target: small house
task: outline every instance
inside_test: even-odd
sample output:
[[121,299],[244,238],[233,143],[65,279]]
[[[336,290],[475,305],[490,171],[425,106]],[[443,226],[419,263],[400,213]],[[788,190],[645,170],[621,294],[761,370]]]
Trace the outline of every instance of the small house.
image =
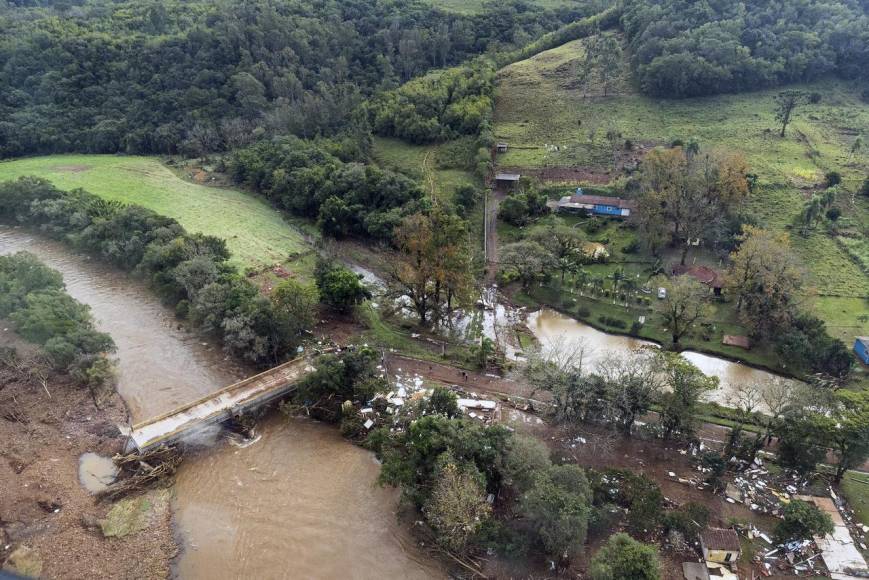
[[495,187],[501,189],[512,189],[519,182],[521,175],[517,173],[497,173],[495,176]]
[[869,336],[862,337],[856,337],[853,349],[855,353],[860,360],[864,364],[869,365]]
[[496,145],[496,152],[499,153],[506,153],[508,149],[508,144],[505,142],[498,142]]
[[725,563],[729,563],[737,561],[740,555],[741,547],[738,535],[734,529],[726,529],[710,528],[700,532],[700,540],[703,557],[707,562]]
[[595,215],[624,218],[629,217],[636,208],[636,202],[616,197],[589,195],[582,194],[582,188],[577,188],[577,194],[563,197],[559,200],[557,207],[559,212],[578,213],[582,212]]
[[723,277],[715,270],[706,266],[699,266],[695,265],[691,266],[674,265],[671,270],[674,276],[688,275],[694,278],[701,283],[711,288],[716,296],[721,296],[723,285]]

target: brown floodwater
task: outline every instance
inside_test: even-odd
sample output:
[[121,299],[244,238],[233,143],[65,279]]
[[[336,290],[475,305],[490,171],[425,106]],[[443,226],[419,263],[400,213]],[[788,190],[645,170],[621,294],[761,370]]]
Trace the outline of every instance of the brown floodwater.
[[[592,367],[610,352],[623,353],[644,345],[654,345],[654,343],[627,336],[606,333],[551,309],[546,308],[528,315],[527,324],[545,351],[576,348],[581,345],[585,350],[584,363]],[[761,384],[773,381],[787,380],[775,374],[746,365],[709,355],[685,350],[681,355],[696,366],[705,374],[719,378],[719,388],[707,395],[707,400],[731,407],[735,387],[744,384]],[[765,407],[758,405],[758,410],[765,411]]]
[[62,244],[34,236],[22,229],[0,226],[0,253],[12,253],[25,250],[37,255],[45,264],[61,272],[69,295],[89,306],[99,328],[112,336],[118,348],[118,390],[129,408],[132,422],[136,423],[170,410],[244,377],[245,371],[232,363],[221,350],[180,326],[170,310],[165,307],[144,284],[125,273],[70,251]]
[[[445,573],[416,547],[407,529],[397,522],[398,492],[375,485],[379,467],[371,454],[343,440],[334,428],[303,420],[289,421],[275,414],[260,425],[261,438],[248,446],[236,447],[222,441],[189,457],[181,466],[175,489],[175,520],[183,549],[176,566],[180,579],[295,578],[445,578]],[[253,372],[230,362],[216,345],[180,328],[173,316],[143,284],[124,273],[73,253],[62,245],[14,228],[0,226],[0,255],[26,249],[63,274],[69,294],[91,307],[99,329],[112,335],[118,347],[119,372],[118,390],[131,410],[133,421],[140,421],[197,398]],[[95,470],[95,461],[86,459],[86,472]]]

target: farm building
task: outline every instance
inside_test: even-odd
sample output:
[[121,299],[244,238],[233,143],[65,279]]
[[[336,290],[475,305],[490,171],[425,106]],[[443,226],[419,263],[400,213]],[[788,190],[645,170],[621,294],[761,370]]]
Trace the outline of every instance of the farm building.
[[670,269],[674,276],[688,275],[694,278],[698,281],[712,289],[715,295],[721,295],[723,284],[723,277],[715,270],[706,266],[699,266],[695,265],[691,266],[675,265]]
[[557,206],[558,211],[563,212],[587,212],[596,215],[615,217],[629,217],[636,208],[636,202],[616,197],[589,195],[582,194],[582,188],[577,188],[577,194],[570,196],[565,196],[560,199]]
[[853,349],[855,353],[863,364],[869,365],[869,336],[862,337],[856,337]]
[[499,188],[506,189],[511,189],[519,182],[521,175],[517,173],[497,173],[495,176],[495,186]]
[[700,533],[700,540],[703,557],[707,562],[728,563],[735,562],[740,556],[741,548],[739,537],[735,530],[731,529],[708,528]]
[[508,144],[505,142],[498,142],[496,145],[496,149],[497,153],[506,153],[508,149]]

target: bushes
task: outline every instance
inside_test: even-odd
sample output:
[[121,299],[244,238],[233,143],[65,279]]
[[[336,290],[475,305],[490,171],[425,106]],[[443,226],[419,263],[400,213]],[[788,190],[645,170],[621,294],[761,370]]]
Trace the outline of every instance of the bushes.
[[586,538],[590,509],[589,505],[591,493],[588,482],[582,469],[574,465],[552,466],[536,475],[532,486],[523,496],[520,503],[520,511],[533,530],[544,550],[550,556],[559,558],[565,555],[571,556],[580,552]]
[[603,315],[598,317],[598,321],[602,324],[610,327],[619,329],[623,329],[627,328],[627,323],[624,321],[618,318]]
[[0,256],[0,317],[10,319],[16,331],[24,338],[42,346],[55,369],[68,373],[81,383],[96,390],[114,379],[114,364],[106,357],[116,349],[114,343],[108,335],[97,331],[88,307],[78,302],[65,292],[60,274],[44,265],[33,255],[24,251],[10,256]]
[[315,278],[321,302],[338,312],[345,314],[352,312],[355,306],[371,296],[357,274],[345,267],[335,262],[324,260],[319,260],[315,272]]
[[656,547],[636,541],[625,533],[620,533],[612,535],[592,559],[588,576],[593,580],[661,580],[661,568]]
[[830,516],[818,509],[814,504],[799,500],[793,500],[783,508],[783,518],[776,527],[775,538],[777,542],[782,543],[793,540],[811,539],[815,536],[823,536],[833,532],[833,523]]
[[[346,417],[343,408],[344,402],[365,403],[378,392],[385,391],[387,384],[380,376],[376,368],[379,356],[375,350],[369,348],[350,349],[339,354],[327,354],[319,356],[314,362],[316,370],[306,376],[298,385],[286,410],[291,411],[304,410],[306,414],[319,420],[336,423]],[[356,411],[351,405],[351,416],[356,416]]]
[[[25,178],[0,184],[0,220],[32,226],[75,247],[123,269],[136,272],[148,280],[164,300],[205,330],[220,337],[229,352],[258,364],[273,364],[295,349],[300,336],[288,333],[272,302],[260,294],[257,288],[227,264],[229,254],[224,241],[214,237],[187,233],[176,221],[135,205],[127,206],[108,202],[82,190],[64,193],[43,179]],[[68,356],[69,347],[53,343],[49,347],[60,356]],[[35,321],[28,321],[28,332],[41,333]]]

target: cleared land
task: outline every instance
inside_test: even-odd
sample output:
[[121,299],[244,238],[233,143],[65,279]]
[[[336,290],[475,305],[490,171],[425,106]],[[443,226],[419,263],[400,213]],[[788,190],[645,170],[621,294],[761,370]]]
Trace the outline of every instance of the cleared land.
[[378,164],[386,168],[401,172],[419,181],[427,193],[443,200],[450,201],[458,187],[465,185],[478,186],[479,182],[471,172],[458,166],[462,162],[469,158],[473,158],[473,142],[469,140],[460,140],[449,143],[432,145],[416,145],[394,138],[374,137],[374,157]]
[[[825,172],[840,171],[846,190],[855,191],[869,173],[869,156],[865,149],[852,155],[850,149],[859,135],[869,135],[869,105],[861,101],[859,86],[835,79],[792,87],[820,95],[820,102],[799,107],[784,139],[778,136],[773,100],[777,90],[685,100],[651,99],[638,94],[625,67],[606,98],[598,86],[582,87],[576,78],[575,65],[584,52],[587,40],[582,38],[501,69],[496,104],[496,137],[509,143],[511,149],[497,159],[500,166],[522,168],[545,175],[550,181],[618,185],[625,167],[635,166],[649,148],[695,137],[703,148],[742,151],[759,179],[758,190],[749,201],[749,212],[764,226],[790,231],[806,199],[821,188]],[[855,334],[869,333],[869,304],[866,299],[869,294],[869,244],[865,225],[869,222],[869,199],[849,195],[842,195],[837,203],[842,212],[834,234],[821,225],[807,236],[791,231],[792,244],[807,268],[811,284],[818,295],[814,301],[818,315],[827,321],[831,333],[851,343]],[[611,142],[605,135],[615,129],[620,138]]]
[[285,222],[280,213],[252,194],[229,188],[205,186],[183,180],[155,158],[100,155],[58,155],[0,162],[0,181],[14,179],[26,174],[46,178],[62,189],[82,188],[107,199],[138,204],[178,220],[188,231],[209,234],[226,239],[234,261],[239,266],[260,269],[280,263],[294,262],[288,267],[306,276],[313,262],[306,257],[310,249],[299,232]]

